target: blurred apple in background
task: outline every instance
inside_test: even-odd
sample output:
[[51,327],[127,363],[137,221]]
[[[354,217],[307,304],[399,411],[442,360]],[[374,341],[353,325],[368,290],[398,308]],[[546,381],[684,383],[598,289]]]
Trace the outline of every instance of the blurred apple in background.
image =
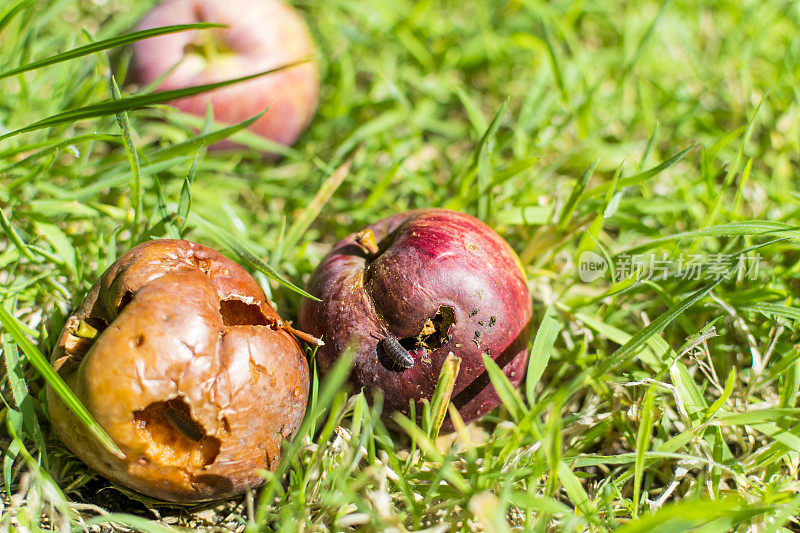
[[[137,84],[148,85],[167,73],[157,90],[170,90],[217,82],[258,73],[312,57],[315,50],[309,29],[299,13],[281,0],[166,0],[154,8],[137,26],[137,30],[173,25],[209,22],[224,24],[228,27],[178,33],[139,41],[133,45],[132,74]],[[216,121],[229,124],[239,123],[269,109],[250,129],[263,137],[286,146],[292,145],[310,122],[318,103],[320,82],[316,62],[310,61],[281,71],[205,93],[176,100],[171,104],[188,113],[205,116],[209,101]],[[231,148],[237,145],[230,141],[221,141],[214,148]]]

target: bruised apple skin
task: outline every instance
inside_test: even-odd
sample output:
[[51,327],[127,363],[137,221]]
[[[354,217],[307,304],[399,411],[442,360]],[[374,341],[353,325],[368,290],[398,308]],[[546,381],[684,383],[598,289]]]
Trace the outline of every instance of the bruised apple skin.
[[155,498],[181,502],[201,501],[232,496],[264,482],[260,471],[277,468],[283,439],[291,439],[304,416],[309,384],[309,368],[295,336],[315,340],[284,322],[266,300],[261,288],[245,270],[213,249],[183,240],[153,240],[137,246],[120,257],[102,276],[64,326],[53,354],[53,366],[125,455],[121,458],[111,454],[92,436],[49,386],[46,393],[52,425],[63,443],[84,462],[110,480]]
[[[481,354],[489,354],[516,386],[524,375],[533,306],[518,256],[500,236],[482,222],[466,214],[442,209],[424,209],[393,215],[339,241],[321,263],[310,280],[310,292],[323,301],[304,300],[300,314],[300,327],[325,341],[316,356],[323,369],[329,369],[352,340],[358,347],[351,376],[353,384],[368,391],[379,389],[383,392],[384,413],[410,413],[409,399],[417,403],[417,413],[421,412],[419,401],[432,397],[442,365],[450,351],[462,359],[451,399],[466,423],[477,419],[501,403],[489,379]],[[413,358],[412,367],[404,368],[384,338],[394,337]],[[442,428],[453,430],[449,416]]]
[[[210,22],[224,24],[228,28],[216,28],[176,33],[139,41],[133,44],[132,68],[133,80],[142,85],[147,85],[167,74],[157,89],[162,91],[218,82],[254,74],[314,57],[316,53],[309,29],[298,12],[282,0],[164,0],[142,19],[135,29],[142,30],[171,25]],[[253,132],[282,145],[291,146],[311,121],[319,100],[320,80],[316,62],[310,61],[283,70],[209,92],[176,100],[171,103],[182,111],[205,117],[210,102],[215,120],[223,123],[237,124],[269,108],[250,128]],[[236,148],[236,144],[226,140],[215,144],[212,148]]]

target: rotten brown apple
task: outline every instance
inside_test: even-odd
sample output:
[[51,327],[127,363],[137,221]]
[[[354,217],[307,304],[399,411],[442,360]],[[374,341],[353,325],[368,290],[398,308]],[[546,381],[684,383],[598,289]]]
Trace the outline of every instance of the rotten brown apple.
[[46,391],[53,428],[67,447],[92,468],[113,481],[159,499],[186,502],[228,497],[262,483],[261,471],[277,467],[283,439],[291,439],[304,416],[309,384],[308,365],[295,336],[315,341],[284,322],[269,304],[255,280],[242,268],[213,249],[183,240],[153,240],[137,246],[120,257],[92,288],[79,308],[68,318],[54,351],[54,367],[124,454],[124,458],[111,455],[85,428],[50,387]]
[[[218,82],[254,74],[309,59],[310,61],[244,82],[174,101],[173,105],[185,112],[205,116],[209,103],[216,121],[233,124],[239,123],[269,108],[249,129],[268,139],[287,146],[293,144],[310,122],[318,103],[320,83],[317,65],[313,60],[315,49],[309,29],[298,12],[282,0],[164,0],[144,17],[136,29],[141,30],[164,26],[202,22],[220,23],[228,27],[169,34],[136,42],[133,46],[132,69],[133,79],[144,86],[164,77],[157,89],[162,91]],[[229,141],[221,141],[214,148],[232,148],[237,145]]]
[[[304,300],[300,315],[300,327],[326,341],[316,354],[323,369],[328,369],[352,341],[358,346],[350,381],[367,391],[382,390],[386,415],[395,411],[410,414],[409,401],[420,402],[431,397],[444,361],[450,352],[461,358],[460,370],[451,398],[465,422],[475,420],[501,403],[488,377],[481,355],[488,354],[503,370],[513,384],[518,385],[524,374],[532,315],[532,304],[521,263],[511,247],[490,227],[467,214],[441,209],[424,209],[393,215],[339,241],[313,274],[309,291],[322,301]],[[414,361],[409,361],[397,348],[392,337]],[[444,429],[453,429],[448,418]]]

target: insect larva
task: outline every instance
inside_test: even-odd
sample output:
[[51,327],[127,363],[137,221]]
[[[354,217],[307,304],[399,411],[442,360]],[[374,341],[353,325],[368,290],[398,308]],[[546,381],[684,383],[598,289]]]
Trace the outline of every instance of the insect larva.
[[174,408],[168,407],[166,410],[167,417],[174,427],[190,439],[194,441],[200,441],[203,436],[203,431],[199,428],[197,423],[185,416],[185,414]]

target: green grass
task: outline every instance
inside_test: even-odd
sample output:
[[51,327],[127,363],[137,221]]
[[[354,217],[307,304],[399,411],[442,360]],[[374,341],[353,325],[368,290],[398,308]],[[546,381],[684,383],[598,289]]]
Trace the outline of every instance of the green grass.
[[[507,1],[297,0],[318,41],[323,84],[322,103],[308,132],[276,163],[263,162],[257,152],[267,144],[244,131],[223,130],[251,148],[237,153],[208,153],[200,146],[222,128],[158,105],[133,110],[139,88],[124,85],[117,95],[110,72],[122,83],[129,55],[124,48],[97,51],[0,79],[0,298],[3,308],[0,448],[3,452],[1,525],[86,530],[99,523],[157,532],[174,526],[304,530],[558,531],[797,530],[800,505],[800,411],[795,403],[800,384],[800,180],[800,4],[787,0],[627,2]],[[241,499],[197,507],[165,506],[109,485],[67,452],[50,430],[36,353],[48,354],[68,312],[115,257],[143,239],[179,236],[221,248],[252,271],[286,318],[295,319],[302,296],[272,278],[274,273],[301,287],[333,241],[389,213],[427,205],[471,212],[497,229],[519,253],[531,282],[536,325],[527,380],[515,391],[488,367],[505,405],[479,422],[437,439],[435,425],[447,406],[447,375],[421,427],[404,418],[380,419],[380,405],[342,391],[346,365],[323,377],[312,367],[312,399],[303,426],[265,487]],[[79,0],[6,0],[0,4],[0,74],[127,33],[151,3]],[[638,278],[627,262],[634,253],[660,261],[717,260],[718,279]],[[575,264],[585,251],[597,252],[610,268],[595,281],[581,282]],[[743,252],[760,257],[757,273],[728,272]],[[352,156],[349,173],[335,173]]]

